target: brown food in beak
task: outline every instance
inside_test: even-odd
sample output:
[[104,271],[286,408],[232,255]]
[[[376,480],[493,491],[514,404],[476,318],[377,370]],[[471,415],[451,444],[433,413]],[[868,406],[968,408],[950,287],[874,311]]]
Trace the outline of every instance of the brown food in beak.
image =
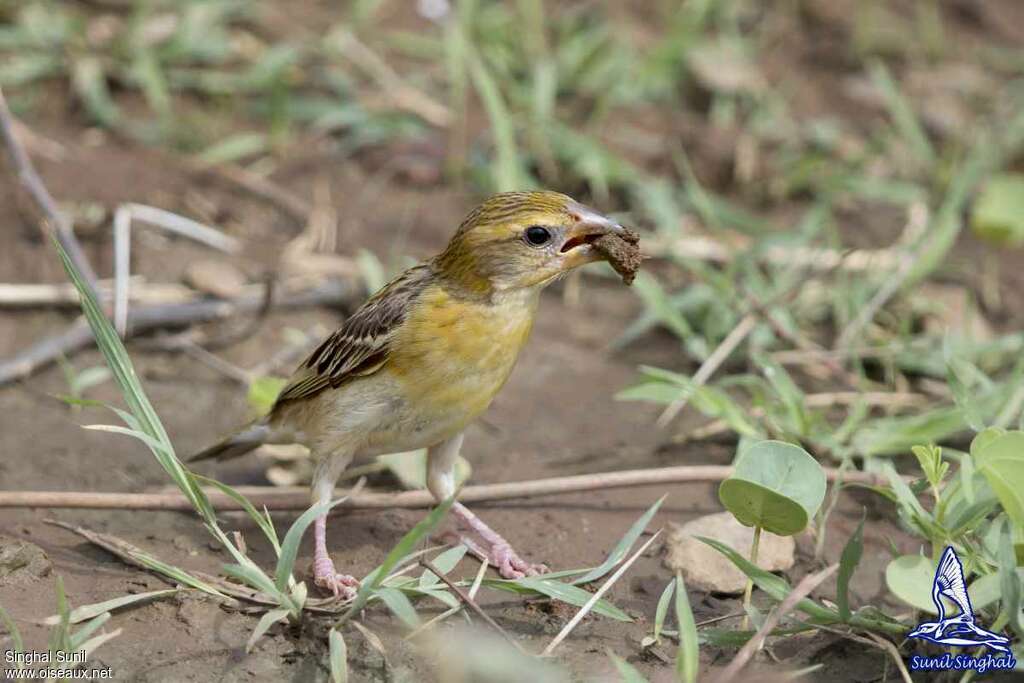
[[609,233],[601,236],[591,243],[607,260],[613,268],[622,278],[625,285],[630,285],[633,281],[643,259],[639,249],[639,235],[624,227],[621,232]]

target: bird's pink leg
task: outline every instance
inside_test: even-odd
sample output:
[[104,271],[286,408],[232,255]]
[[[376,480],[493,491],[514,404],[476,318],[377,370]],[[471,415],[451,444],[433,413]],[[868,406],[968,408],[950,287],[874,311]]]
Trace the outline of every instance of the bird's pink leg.
[[[545,573],[548,569],[543,565],[533,565],[521,559],[506,539],[492,529],[462,504],[455,502],[451,510],[461,524],[471,530],[479,540],[466,536],[460,536],[459,541],[484,563],[490,563],[496,567],[503,578],[514,579]],[[427,486],[438,502],[448,499],[456,493],[454,465],[463,440],[461,433],[428,449],[427,470]]]
[[359,586],[359,581],[350,575],[337,573],[333,562],[327,550],[326,543],[326,515],[316,518],[314,525],[315,546],[313,567],[314,573],[314,583],[319,587],[331,591],[335,597],[346,599],[354,598]]
[[461,523],[473,532],[483,541],[483,546],[474,539],[466,537],[460,539],[469,549],[483,561],[494,565],[502,577],[508,579],[516,579],[545,573],[549,570],[545,565],[528,563],[517,554],[509,542],[485,523],[461,503],[455,502],[452,508],[453,513]]
[[[326,536],[327,515],[325,514],[314,519],[314,536],[315,542],[313,568],[314,582],[318,587],[330,591],[335,597],[346,599],[354,598],[359,586],[359,581],[350,575],[338,573],[327,549]],[[342,452],[318,458],[319,462],[313,476],[312,489],[315,503],[325,503],[331,500],[336,481],[351,459],[351,453]]]

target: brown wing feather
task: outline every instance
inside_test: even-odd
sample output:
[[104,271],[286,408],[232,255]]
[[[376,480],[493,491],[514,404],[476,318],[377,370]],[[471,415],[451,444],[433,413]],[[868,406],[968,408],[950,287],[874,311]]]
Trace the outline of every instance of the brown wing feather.
[[410,305],[423,289],[431,274],[429,265],[420,265],[406,271],[371,297],[335,332],[322,342],[298,368],[278,397],[275,408],[284,402],[308,398],[328,388],[336,388],[351,378],[373,374],[387,362],[394,331],[403,322]]

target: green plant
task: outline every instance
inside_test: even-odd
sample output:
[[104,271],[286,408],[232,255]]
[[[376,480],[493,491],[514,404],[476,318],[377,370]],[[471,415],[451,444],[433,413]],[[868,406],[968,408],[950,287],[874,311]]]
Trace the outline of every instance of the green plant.
[[[923,477],[909,485],[888,462],[884,468],[891,485],[883,492],[895,501],[900,518],[908,529],[923,540],[930,549],[929,555],[904,555],[894,558],[886,568],[886,585],[895,596],[918,609],[934,613],[930,587],[939,557],[946,547],[953,546],[962,561],[974,610],[987,612],[996,630],[1010,625],[1016,635],[1013,652],[1018,653],[1024,632],[1021,628],[1021,590],[1024,577],[1018,568],[1024,560],[1024,520],[1021,516],[1021,492],[1024,488],[1024,432],[989,428],[977,433],[968,452],[955,455],[960,466],[950,474],[950,463],[943,450],[933,445],[913,448]],[[917,497],[920,491],[928,491],[932,504],[926,507]]]
[[[733,474],[722,482],[719,488],[719,499],[740,523],[755,528],[748,560],[756,566],[760,538],[763,528],[778,535],[794,535],[804,530],[822,503],[826,488],[826,479],[821,467],[808,453],[798,446],[778,441],[762,441],[750,445],[740,451],[735,461]],[[744,608],[749,611],[753,580],[748,580],[744,598]]]

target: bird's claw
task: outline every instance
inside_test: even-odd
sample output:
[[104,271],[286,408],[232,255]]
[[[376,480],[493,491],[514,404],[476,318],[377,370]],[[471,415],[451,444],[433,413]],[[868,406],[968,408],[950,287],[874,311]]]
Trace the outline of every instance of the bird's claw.
[[529,576],[535,576],[550,572],[545,564],[531,564],[519,557],[508,543],[499,543],[491,546],[488,561],[497,568],[500,575],[506,579],[519,579]]
[[336,572],[333,562],[327,557],[325,562],[321,559],[314,561],[314,582],[317,587],[330,592],[337,600],[348,601],[355,598],[360,585],[359,581],[353,576]]
[[336,573],[336,574],[324,576],[318,576],[314,578],[314,583],[320,588],[330,592],[336,598],[342,601],[348,601],[355,598],[359,587],[359,581],[350,575]]
[[454,545],[462,544],[468,548],[469,552],[483,563],[494,566],[502,578],[513,580],[548,573],[549,569],[546,565],[528,563],[517,554],[508,542],[501,542],[493,544],[484,544],[468,536],[449,533],[444,535],[444,540]]

